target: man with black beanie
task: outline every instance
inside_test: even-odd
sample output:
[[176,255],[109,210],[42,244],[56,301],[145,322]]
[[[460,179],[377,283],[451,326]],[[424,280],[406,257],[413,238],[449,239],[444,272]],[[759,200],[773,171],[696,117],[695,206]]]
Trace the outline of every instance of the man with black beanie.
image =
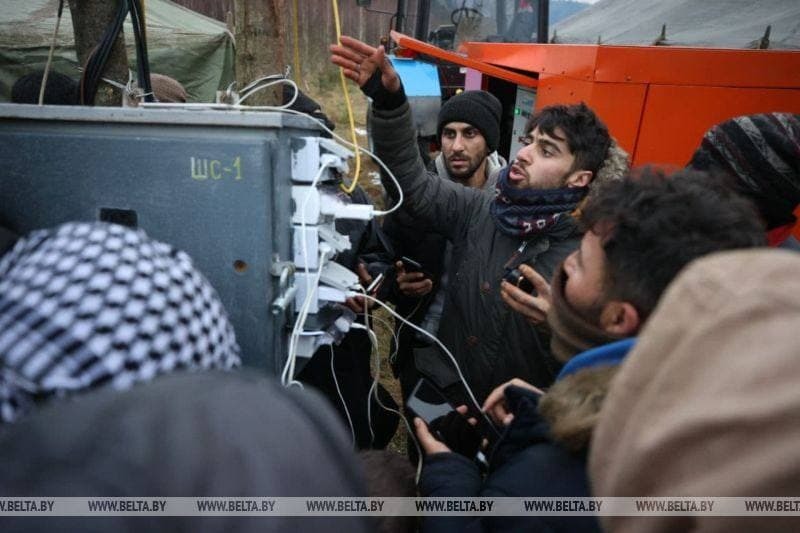
[[[451,402],[474,404],[473,396],[480,403],[498,384],[520,374],[528,381],[544,388],[552,383],[560,365],[549,354],[547,339],[500,298],[500,282],[524,262],[549,278],[559,263],[576,248],[581,236],[571,215],[588,191],[588,187],[605,160],[612,142],[606,127],[586,105],[552,106],[537,112],[529,122],[514,162],[499,173],[494,196],[426,173],[417,149],[409,105],[398,74],[380,49],[343,35],[339,45],[331,45],[332,61],[373,100],[371,116],[375,151],[394,173],[405,196],[405,207],[425,231],[441,231],[453,245],[453,264],[437,336],[453,359],[435,346],[426,352],[415,353],[416,368],[445,391]],[[385,182],[390,195],[395,188]]]
[[[507,163],[497,152],[502,106],[498,99],[486,91],[473,90],[458,93],[444,103],[439,113],[437,129],[442,151],[428,168],[441,178],[493,194],[499,172]],[[387,215],[383,225],[384,232],[392,241],[394,260],[403,257],[412,258],[423,266],[422,271],[407,271],[401,260],[394,264],[394,272],[387,272],[392,285],[384,293],[396,306],[397,312],[435,336],[442,314],[452,260],[452,248],[442,231],[422,231],[406,209]],[[394,348],[393,369],[400,382],[404,398],[408,395],[419,377],[414,364],[413,350],[429,347],[433,342],[430,338],[396,321],[395,330],[397,340]]]
[[484,185],[492,172],[506,164],[496,152],[499,142],[502,107],[498,99],[486,91],[475,90],[458,93],[443,104],[438,117],[437,134],[440,140],[442,152],[435,160],[437,174],[449,177],[468,186],[479,188]]

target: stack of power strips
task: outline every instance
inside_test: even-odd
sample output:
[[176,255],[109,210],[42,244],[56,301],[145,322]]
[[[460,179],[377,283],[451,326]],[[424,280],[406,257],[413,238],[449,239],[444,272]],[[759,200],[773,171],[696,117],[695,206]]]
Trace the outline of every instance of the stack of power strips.
[[289,342],[290,350],[289,357],[311,357],[320,346],[338,342],[349,329],[355,317],[354,313],[340,304],[345,302],[347,292],[360,289],[357,274],[335,262],[336,255],[352,247],[348,237],[336,231],[335,224],[336,219],[370,220],[374,215],[373,206],[351,203],[348,196],[340,191],[340,177],[348,173],[348,159],[353,156],[352,152],[329,139],[317,137],[300,137],[292,139],[293,260],[295,267],[293,286],[295,314],[294,342]]

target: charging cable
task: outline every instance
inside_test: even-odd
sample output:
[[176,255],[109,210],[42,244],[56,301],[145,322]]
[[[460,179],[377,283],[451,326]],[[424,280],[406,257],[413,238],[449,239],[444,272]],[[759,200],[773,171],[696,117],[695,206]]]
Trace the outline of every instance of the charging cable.
[[398,411],[383,404],[377,391],[377,385],[379,381],[380,371],[380,359],[378,355],[378,351],[377,338],[372,330],[360,324],[352,324],[355,329],[365,329],[368,333],[373,348],[372,352],[375,356],[376,364],[376,368],[373,374],[373,381],[367,396],[367,413],[371,436],[374,442],[374,434],[371,423],[371,397],[374,397],[380,407],[389,412],[396,414],[403,423],[408,434],[417,451],[418,459],[415,480],[418,484],[421,474],[423,455],[418,440],[407,419],[403,414]]
[[336,375],[334,362],[335,352],[332,345],[329,345],[331,362],[330,367],[332,376],[336,390],[344,410],[349,426],[351,434],[353,448],[356,449],[356,441],[354,425],[345,400],[344,398]]
[[[397,313],[387,305],[374,297],[364,294],[365,298],[376,303],[388,311],[397,319],[399,319],[413,329],[432,339],[446,354],[450,359],[456,370],[460,380],[463,383],[471,401],[478,411],[490,425],[490,427],[494,427],[487,414],[483,412],[481,405],[478,402],[471,388],[467,382],[455,358],[451,353],[436,336],[407,320]],[[360,294],[353,291],[347,293],[348,296],[356,296]]]

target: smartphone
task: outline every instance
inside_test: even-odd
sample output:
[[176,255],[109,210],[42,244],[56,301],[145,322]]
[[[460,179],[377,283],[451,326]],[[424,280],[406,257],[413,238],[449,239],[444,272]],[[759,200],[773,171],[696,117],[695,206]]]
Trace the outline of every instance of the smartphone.
[[365,290],[366,293],[370,295],[374,295],[379,288],[382,282],[384,277],[384,273],[379,273],[369,285]]
[[403,264],[404,270],[407,272],[424,272],[421,264],[413,259],[405,256],[402,256],[400,260]]
[[424,420],[434,434],[439,440],[443,440],[442,436],[435,429],[438,422],[454,410],[454,409],[440,390],[433,385],[425,378],[421,378],[415,386],[405,404],[406,409],[412,412],[413,416],[417,416]]
[[513,269],[507,269],[504,275],[504,280],[519,288],[521,290],[534,296],[538,296],[533,285],[526,277],[525,278],[517,267]]
[[432,435],[438,440],[446,444],[451,450],[470,458],[477,458],[481,443],[485,438],[491,446],[496,441],[495,428],[487,432],[481,422],[482,415],[478,415],[478,423],[475,427],[467,421],[467,417],[457,412],[440,390],[423,377],[417,383],[406,401],[405,406],[412,416],[418,416],[425,421]]

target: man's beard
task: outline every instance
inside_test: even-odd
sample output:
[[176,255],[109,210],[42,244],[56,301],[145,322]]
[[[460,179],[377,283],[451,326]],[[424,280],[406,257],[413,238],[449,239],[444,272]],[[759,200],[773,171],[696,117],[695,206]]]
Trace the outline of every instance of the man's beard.
[[463,170],[454,170],[451,166],[451,161],[447,158],[444,159],[445,167],[453,180],[460,181],[465,181],[469,180],[481,165],[486,156],[473,160],[469,160],[468,166]]

